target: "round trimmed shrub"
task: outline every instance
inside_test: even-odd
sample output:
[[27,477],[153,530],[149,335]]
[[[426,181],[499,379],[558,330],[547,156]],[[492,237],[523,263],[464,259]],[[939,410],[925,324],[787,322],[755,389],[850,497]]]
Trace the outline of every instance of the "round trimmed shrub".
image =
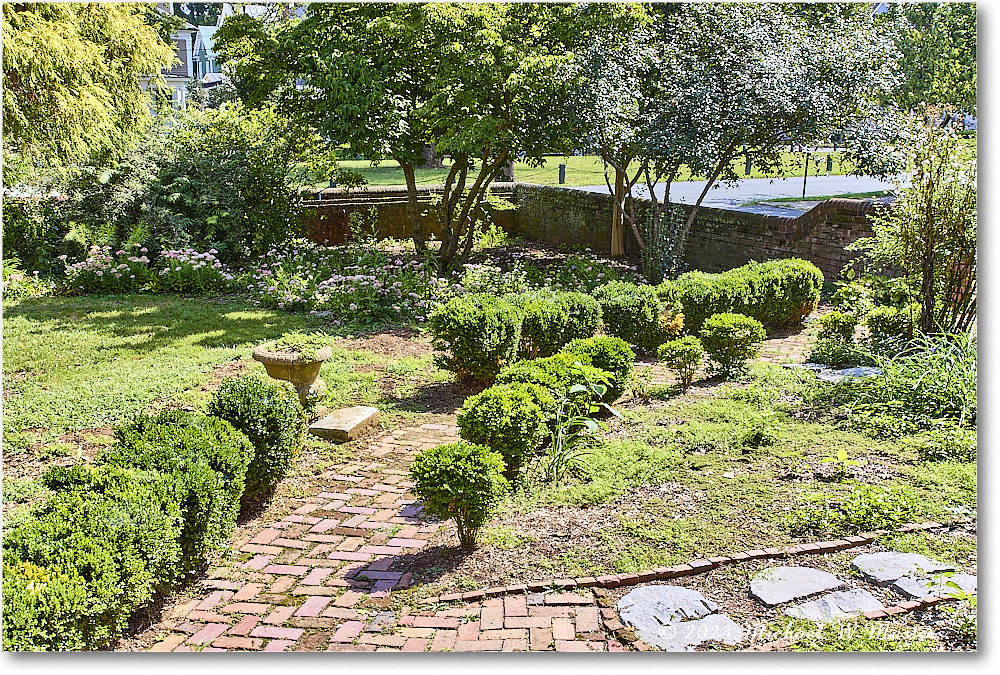
[[254,448],[253,458],[247,469],[245,487],[242,502],[244,506],[257,502],[271,494],[276,486],[287,474],[293,459],[300,449],[305,417],[296,397],[292,396],[287,389],[276,382],[268,381],[252,375],[225,379],[213,394],[207,406],[208,413],[228,422],[247,436]]
[[744,368],[747,361],[757,355],[761,344],[766,337],[766,333],[760,321],[744,315],[735,313],[720,313],[709,317],[704,323],[700,334],[702,345],[711,358],[718,366],[720,372],[728,376],[737,372]]
[[183,522],[180,535],[182,550],[182,574],[195,573],[202,568],[209,553],[226,542],[235,525],[244,488],[246,470],[253,457],[253,448],[246,436],[234,428],[229,422],[213,417],[191,413],[167,412],[154,417],[141,414],[115,430],[120,442],[106,450],[100,458],[104,464],[159,472],[167,476],[173,500],[180,505]]
[[817,308],[824,281],[823,273],[814,263],[798,258],[787,258],[749,265],[758,278],[753,282],[752,305],[750,315],[765,324],[779,327],[797,324]]
[[415,484],[414,491],[424,502],[424,509],[429,515],[443,519],[454,518],[462,547],[469,549],[474,547],[477,533],[492,514],[510,488],[510,484],[503,474],[505,467],[502,456],[486,447],[461,441],[421,451],[410,466],[410,476]]
[[682,306],[685,327],[689,333],[694,334],[700,331],[703,324],[712,314],[743,310],[750,304],[751,288],[748,277],[741,267],[726,273],[716,274],[694,271],[683,274],[674,282],[677,297]]
[[522,295],[510,296],[505,299],[517,306],[522,316],[520,334],[520,341],[517,355],[519,359],[531,359],[549,356],[557,352],[563,344],[570,318],[565,308],[559,301],[557,293],[542,291],[534,291]]
[[568,316],[568,322],[562,337],[564,344],[574,340],[592,337],[597,331],[601,324],[602,316],[602,309],[600,304],[593,296],[579,292],[565,292],[557,294],[557,301],[565,310]]
[[586,357],[592,366],[612,374],[613,378],[603,401],[608,404],[612,403],[622,395],[628,386],[633,369],[636,356],[634,352],[622,338],[602,336],[574,340],[565,346],[561,352]]
[[[589,377],[593,379],[600,378],[611,379],[615,376],[590,365],[589,358],[584,355],[561,352],[549,357],[516,363],[504,369],[496,379],[496,384],[511,384],[520,383],[537,385],[547,390],[555,401],[569,396],[569,389],[576,384],[581,384]],[[582,393],[572,395],[582,403],[591,402],[587,396]]]
[[[150,503],[117,501],[100,495],[69,491],[55,494],[29,519],[4,534],[4,562],[20,562],[31,563],[59,574],[66,585],[82,586],[87,597],[85,610],[74,617],[78,607],[74,601],[57,610],[64,615],[59,619],[76,622],[58,633],[67,639],[81,640],[85,649],[99,649],[109,646],[127,626],[130,614],[152,597],[156,586],[154,567],[157,559],[170,554],[176,546],[177,524],[168,518],[151,499]],[[25,607],[22,616],[40,613],[45,608]],[[66,587],[71,599],[78,596],[79,590]],[[6,611],[8,599],[5,593],[4,603]],[[8,619],[5,613],[5,633]]]
[[8,560],[6,555],[3,565],[3,644],[6,651],[78,651],[89,647],[84,630],[84,617],[88,610],[88,596],[84,581],[54,569],[40,566],[30,562]]
[[668,369],[675,373],[683,391],[691,386],[694,377],[703,359],[705,352],[700,341],[695,336],[687,336],[662,344],[658,350],[658,355],[660,359]]
[[916,303],[902,308],[891,306],[876,306],[865,316],[865,323],[869,329],[872,341],[876,343],[891,341],[907,340],[913,337],[916,322],[919,318],[921,311],[920,305]]
[[505,477],[513,482],[517,479],[526,460],[540,447],[548,432],[546,425],[547,414],[538,404],[535,392],[529,389],[530,385],[514,384],[493,386],[474,396],[468,398],[458,412],[457,421],[463,439],[471,443],[485,445],[502,456],[506,465]]
[[652,350],[664,341],[665,337],[661,320],[661,307],[655,288],[648,285],[638,285],[619,281],[609,283],[595,290],[594,296],[601,305],[602,319],[606,332],[642,349]]
[[857,318],[849,314],[835,309],[819,318],[821,328],[817,337],[821,340],[838,340],[844,342],[852,342],[857,324]]
[[432,344],[436,350],[449,353],[438,357],[438,366],[456,373],[457,379],[491,383],[504,366],[515,361],[520,341],[522,317],[517,307],[511,303],[489,294],[472,294],[455,298],[433,310],[428,319],[428,326],[433,338]]

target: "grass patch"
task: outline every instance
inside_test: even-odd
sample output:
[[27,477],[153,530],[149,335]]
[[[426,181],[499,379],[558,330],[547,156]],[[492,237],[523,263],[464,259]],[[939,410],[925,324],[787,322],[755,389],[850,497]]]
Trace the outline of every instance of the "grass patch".
[[954,565],[960,568],[967,568],[975,565],[977,553],[976,541],[969,537],[946,534],[942,535],[925,532],[911,532],[909,533],[894,533],[881,538],[879,543],[893,550],[901,552],[922,554],[929,558]]
[[317,318],[252,308],[240,300],[135,295],[29,299],[5,309],[3,325],[4,387],[16,393],[4,402],[4,425],[15,429],[46,428],[48,438],[66,431],[100,427],[117,423],[130,413],[155,401],[165,402],[205,382],[212,367],[243,357],[256,345],[289,331],[319,327]]

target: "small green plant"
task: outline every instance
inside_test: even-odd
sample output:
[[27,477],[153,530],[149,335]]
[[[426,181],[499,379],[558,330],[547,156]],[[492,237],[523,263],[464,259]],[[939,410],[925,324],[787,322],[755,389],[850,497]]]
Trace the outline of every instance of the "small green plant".
[[914,337],[916,324],[920,316],[921,310],[919,304],[912,304],[901,308],[894,306],[875,306],[865,317],[865,323],[870,332],[869,340],[873,349],[880,352],[894,353],[900,351],[907,342]]
[[746,362],[758,353],[761,344],[766,337],[766,332],[760,321],[741,314],[729,313],[714,314],[704,322],[700,334],[702,346],[716,364],[718,372],[729,377],[745,370]]
[[523,464],[541,445],[547,434],[546,414],[538,404],[534,393],[524,384],[493,386],[467,399],[458,413],[457,421],[463,440],[487,446],[501,455],[506,463],[505,477],[513,483],[517,483]]
[[767,410],[749,422],[740,437],[740,445],[745,448],[756,449],[775,445],[780,438],[781,426],[776,420],[776,412],[772,410]]
[[693,336],[687,336],[662,344],[658,349],[658,355],[664,366],[675,374],[681,387],[682,391],[686,391],[691,385],[705,355],[705,351],[700,340]]
[[297,354],[299,362],[311,362],[315,360],[318,351],[330,346],[332,338],[328,335],[320,331],[310,333],[300,332],[285,333],[273,345],[274,351],[292,353]]
[[825,457],[821,459],[821,463],[835,464],[835,477],[839,480],[844,480],[848,474],[848,467],[855,466],[859,466],[860,462],[850,459],[846,448],[839,448],[835,455]]
[[850,534],[881,529],[892,529],[916,519],[920,511],[920,500],[912,490],[899,486],[888,486],[856,485],[844,497],[832,497],[828,495],[818,495],[810,499],[812,503],[791,513],[785,521],[792,533],[797,535]]
[[[591,416],[603,409],[620,418],[620,413],[605,403],[595,403],[589,402],[582,404],[567,397],[560,400],[551,434],[544,465],[544,472],[546,480],[559,483],[568,471],[589,453],[585,448],[586,441],[601,428],[608,427]],[[598,378],[585,378],[583,383],[574,384],[569,390],[568,395],[583,394],[585,401],[600,401],[606,394],[607,386],[606,381]]]
[[942,424],[929,432],[924,442],[918,449],[918,455],[922,461],[948,461],[975,462],[977,454],[977,436],[975,430],[961,427],[953,424]]
[[443,519],[454,518],[462,547],[469,549],[474,548],[477,534],[510,488],[510,484],[503,475],[505,467],[502,457],[486,447],[461,441],[421,451],[411,464],[410,475],[415,484],[414,491],[424,502],[425,511],[430,515]]

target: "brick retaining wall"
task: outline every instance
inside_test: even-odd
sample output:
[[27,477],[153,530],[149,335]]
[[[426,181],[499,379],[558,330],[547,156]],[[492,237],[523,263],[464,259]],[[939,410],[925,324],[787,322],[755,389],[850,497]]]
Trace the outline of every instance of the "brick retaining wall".
[[[833,199],[819,204],[795,219],[702,207],[690,233],[685,257],[689,269],[721,271],[740,266],[751,260],[761,261],[781,257],[802,257],[815,263],[829,279],[837,279],[841,269],[858,254],[843,250],[847,244],[872,233],[867,215],[873,207],[871,202],[863,200]],[[526,239],[549,243],[570,243],[605,254],[609,253],[612,203],[609,196],[571,189],[520,183],[494,183],[494,193],[518,203],[518,210],[500,214],[498,225],[511,233]],[[377,210],[377,229],[381,237],[406,238],[410,236],[405,186],[383,186],[354,189],[332,188],[304,194],[303,204],[309,208],[310,236],[319,243],[344,243],[349,229],[350,213],[367,212],[373,205]],[[430,202],[443,188],[439,185],[421,186],[421,200],[427,233],[439,233],[441,228]],[[629,231],[626,237],[626,253],[637,257],[638,246]],[[639,201],[640,212],[649,205],[647,201]]]

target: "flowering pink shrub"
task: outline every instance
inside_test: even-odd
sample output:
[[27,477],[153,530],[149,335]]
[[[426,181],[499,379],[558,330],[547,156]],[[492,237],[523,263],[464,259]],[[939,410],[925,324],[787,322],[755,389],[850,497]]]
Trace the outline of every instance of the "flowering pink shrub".
[[191,293],[204,293],[218,290],[234,278],[224,268],[222,264],[216,257],[218,252],[214,249],[201,253],[192,249],[164,250],[158,260],[158,270],[154,279],[155,290],[162,292]]
[[[68,290],[77,293],[128,293],[140,291],[149,283],[151,276],[149,265],[148,250],[135,243],[113,252],[110,246],[99,247],[92,245],[85,260],[67,266],[65,283]],[[67,256],[63,255],[59,258],[65,261]]]

